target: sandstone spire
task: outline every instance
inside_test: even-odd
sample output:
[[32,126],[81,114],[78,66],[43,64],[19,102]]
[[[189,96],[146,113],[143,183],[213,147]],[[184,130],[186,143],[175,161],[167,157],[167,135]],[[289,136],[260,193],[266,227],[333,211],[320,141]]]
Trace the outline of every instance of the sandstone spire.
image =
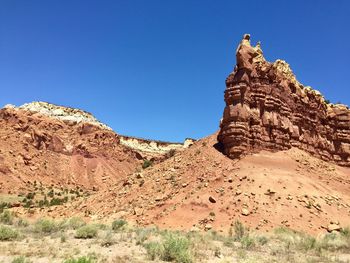
[[255,47],[250,44],[250,35],[245,34],[236,51],[237,64],[234,70],[226,79],[225,103],[226,103],[220,128],[218,139],[224,146],[224,153],[231,158],[236,158],[250,152],[254,152],[264,149],[275,151],[288,149],[294,146],[309,152],[322,159],[335,162],[341,165],[350,166],[350,109],[344,105],[327,104],[323,96],[317,91],[309,87],[305,87],[298,82],[289,65],[284,60],[277,60],[272,63],[266,61],[259,42]]

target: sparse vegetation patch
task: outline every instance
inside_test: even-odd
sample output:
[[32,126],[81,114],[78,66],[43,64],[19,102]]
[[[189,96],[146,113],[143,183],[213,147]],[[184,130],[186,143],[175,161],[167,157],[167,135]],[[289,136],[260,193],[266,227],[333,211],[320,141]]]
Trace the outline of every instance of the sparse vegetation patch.
[[19,237],[19,235],[18,231],[8,226],[6,226],[0,225],[0,241],[6,241],[13,240]]
[[98,230],[96,226],[92,225],[86,225],[81,227],[76,230],[75,238],[82,239],[88,239],[93,238],[97,236]]

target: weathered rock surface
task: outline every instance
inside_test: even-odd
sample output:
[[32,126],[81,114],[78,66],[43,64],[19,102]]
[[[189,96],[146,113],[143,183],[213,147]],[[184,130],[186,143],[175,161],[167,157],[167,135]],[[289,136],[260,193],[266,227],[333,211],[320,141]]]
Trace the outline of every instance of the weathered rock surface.
[[74,188],[78,186],[90,189],[95,188],[103,189],[125,178],[141,165],[137,152],[120,144],[120,137],[105,125],[96,120],[92,115],[80,110],[41,102],[26,104],[20,107],[16,107],[9,105],[0,110],[0,176],[0,192],[14,192],[18,189],[24,189],[28,182],[40,182],[44,185],[58,185]]
[[250,45],[250,36],[246,34],[237,49],[236,56],[237,64],[233,71],[226,79],[225,101],[226,105],[220,127],[218,139],[223,145],[224,153],[231,158],[237,158],[251,152],[256,152],[264,149],[273,151],[289,149],[294,146],[299,148],[327,161],[333,161],[340,165],[350,166],[350,111],[347,106],[339,104],[328,104],[319,92],[299,83],[287,63],[280,59],[272,63],[265,61],[259,42],[255,47]]
[[181,150],[189,147],[193,144],[195,140],[190,138],[185,139],[184,143],[175,143],[162,141],[145,139],[129,136],[119,135],[120,143],[130,148],[135,150],[141,154],[143,158],[150,159],[162,159],[161,157],[172,151]]
[[143,139],[116,134],[111,128],[97,120],[92,114],[79,109],[61,106],[43,102],[32,102],[18,107],[11,105],[7,105],[0,110],[0,176],[0,192],[8,192],[25,186],[27,182],[39,181],[45,184],[80,186],[86,188],[97,188],[104,189],[119,181],[128,181],[126,178],[142,165],[144,159],[151,160],[155,163],[167,159],[177,151],[183,150],[193,144],[193,140],[187,139],[184,144],[178,143],[163,142]]

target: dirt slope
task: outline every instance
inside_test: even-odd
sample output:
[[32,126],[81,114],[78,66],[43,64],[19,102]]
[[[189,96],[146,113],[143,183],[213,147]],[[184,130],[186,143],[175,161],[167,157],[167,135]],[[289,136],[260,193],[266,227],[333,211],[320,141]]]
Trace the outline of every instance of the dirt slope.
[[[74,111],[75,116],[66,114],[70,119],[60,119],[37,112],[21,108],[8,107],[0,110],[0,193],[15,193],[26,190],[35,181],[44,185],[64,186],[69,188],[82,187],[86,189],[103,189],[132,173],[141,161],[137,159],[137,153],[124,146],[120,145],[118,135],[106,126],[100,125],[96,122],[76,121],[82,116],[86,119],[89,114],[78,112],[74,109],[65,108]],[[56,107],[56,111],[62,110]]]
[[[282,225],[312,233],[324,232],[326,227],[332,222],[340,223],[340,226],[350,225],[350,169],[321,161],[298,149],[294,148],[274,153],[264,151],[258,154],[247,156],[240,160],[232,160],[227,157],[217,150],[216,133],[197,142],[190,148],[161,163],[129,176],[127,180],[121,180],[111,188],[95,194],[85,200],[69,204],[64,208],[59,206],[50,213],[54,216],[65,216],[69,214],[82,214],[106,220],[118,217],[124,217],[143,225],[155,224],[165,228],[188,229],[194,227],[204,229],[214,229],[226,231],[230,228],[231,223],[238,219],[250,227],[265,231]],[[40,213],[47,213],[46,209]]]

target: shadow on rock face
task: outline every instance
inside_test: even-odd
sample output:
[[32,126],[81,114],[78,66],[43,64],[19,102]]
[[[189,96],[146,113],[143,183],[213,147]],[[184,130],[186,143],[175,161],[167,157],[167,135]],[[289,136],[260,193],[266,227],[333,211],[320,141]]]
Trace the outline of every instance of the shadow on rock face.
[[213,147],[218,151],[223,154],[224,154],[224,145],[220,142],[218,142],[214,144]]

